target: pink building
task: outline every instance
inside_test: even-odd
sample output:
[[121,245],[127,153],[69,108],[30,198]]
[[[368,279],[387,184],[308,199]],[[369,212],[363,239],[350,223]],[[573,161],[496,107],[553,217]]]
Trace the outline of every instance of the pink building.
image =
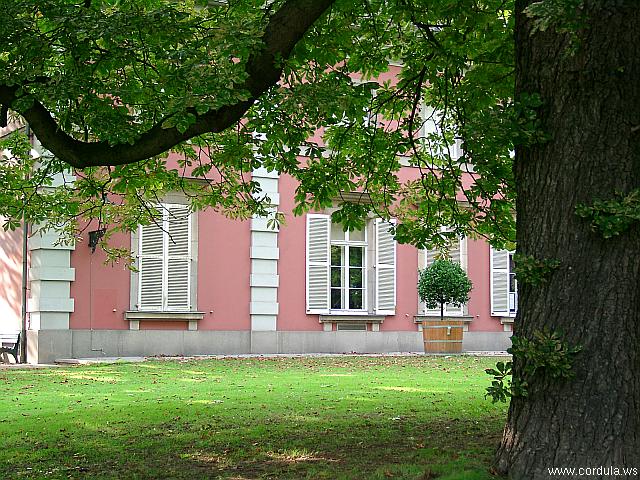
[[[229,220],[213,212],[191,212],[180,194],[165,197],[163,226],[142,226],[133,235],[117,237],[116,242],[131,249],[136,262],[137,272],[122,265],[104,266],[104,253],[98,248],[94,253],[86,241],[67,247],[56,244],[56,235],[33,233],[27,241],[28,277],[22,279],[22,232],[2,233],[0,239],[0,310],[0,333],[17,332],[21,326],[21,284],[29,289],[26,319],[28,362],[45,363],[58,359],[107,356],[351,352],[417,352],[423,350],[419,321],[425,316],[439,316],[439,311],[427,311],[419,301],[417,291],[418,270],[429,264],[435,253],[396,243],[383,220],[368,217],[364,230],[348,232],[330,222],[331,209],[298,217],[291,216],[295,183],[292,178],[260,169],[253,176],[286,216],[286,225],[273,231],[264,217],[242,222]],[[509,252],[492,250],[484,241],[461,239],[451,252],[452,258],[463,266],[474,284],[469,303],[462,308],[448,308],[445,315],[465,320],[463,347],[466,351],[507,349],[518,298]],[[406,166],[401,174],[413,176],[412,167]]]

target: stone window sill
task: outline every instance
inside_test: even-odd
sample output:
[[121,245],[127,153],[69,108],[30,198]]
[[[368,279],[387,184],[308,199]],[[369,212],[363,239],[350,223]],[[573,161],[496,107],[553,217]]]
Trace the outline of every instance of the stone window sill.
[[376,332],[380,332],[380,324],[384,323],[385,315],[370,315],[365,313],[363,314],[341,314],[319,315],[319,322],[324,325],[324,331],[333,331],[333,324],[356,325],[360,324],[362,325],[371,324],[371,331]]
[[[464,315],[460,316],[448,315],[444,315],[444,321],[451,320],[461,320],[466,323],[468,323],[474,320],[474,316]],[[441,316],[431,315],[415,315],[414,318],[414,323],[421,324],[423,320],[439,320]]]
[[141,321],[184,321],[188,322],[188,330],[197,330],[197,321],[204,319],[204,312],[190,312],[180,311],[176,312],[162,311],[125,311],[124,318],[129,321],[129,326],[130,330],[139,330],[139,325]]
[[354,314],[353,314],[332,314],[328,315],[319,315],[319,323],[373,323],[380,324],[384,322],[385,316],[383,315]]

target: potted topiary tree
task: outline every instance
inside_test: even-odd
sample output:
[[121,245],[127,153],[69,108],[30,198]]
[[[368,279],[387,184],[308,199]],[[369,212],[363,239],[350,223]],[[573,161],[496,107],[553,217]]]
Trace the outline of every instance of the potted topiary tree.
[[455,306],[460,306],[469,300],[469,293],[472,288],[472,283],[460,265],[447,259],[436,259],[430,266],[419,273],[418,288],[419,297],[429,309],[440,308],[440,321],[422,320],[425,351],[435,353],[456,353],[461,351],[462,343],[462,320],[450,320],[445,325],[444,316],[444,304],[451,304]]

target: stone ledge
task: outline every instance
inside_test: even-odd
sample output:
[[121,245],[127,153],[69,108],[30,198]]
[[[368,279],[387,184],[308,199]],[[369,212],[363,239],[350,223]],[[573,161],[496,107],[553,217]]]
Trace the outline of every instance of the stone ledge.
[[146,321],[144,320],[157,321],[197,321],[203,319],[204,315],[204,312],[186,312],[182,311],[180,312],[158,311],[126,311],[124,315],[125,319],[129,320]]
[[[444,315],[444,321],[449,321],[453,320],[458,321],[462,321],[468,323],[474,320],[474,317],[466,315],[460,316]],[[436,320],[440,320],[440,316],[430,315],[414,315],[414,323],[421,324],[423,320],[431,321]]]
[[319,315],[319,323],[375,323],[380,324],[384,322],[385,316],[383,315],[354,314],[344,315],[338,314],[334,315],[328,314],[330,315]]

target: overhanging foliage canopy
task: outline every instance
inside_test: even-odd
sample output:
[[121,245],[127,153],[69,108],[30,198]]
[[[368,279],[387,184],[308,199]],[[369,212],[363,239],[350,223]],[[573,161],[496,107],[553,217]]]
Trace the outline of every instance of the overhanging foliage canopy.
[[[419,244],[446,241],[438,226],[447,224],[451,236],[470,230],[501,239],[513,239],[511,152],[515,141],[525,141],[536,134],[532,105],[513,105],[512,9],[510,2],[491,1],[281,1],[175,2],[163,0],[109,1],[7,0],[0,30],[5,41],[0,55],[0,102],[5,112],[20,114],[54,157],[36,163],[47,175],[36,174],[31,162],[2,157],[2,173],[11,185],[0,212],[15,226],[20,216],[62,227],[70,237],[79,233],[70,218],[82,215],[128,230],[149,219],[150,206],[169,190],[185,190],[195,208],[212,207],[241,218],[264,212],[269,200],[258,194],[248,172],[261,165],[298,179],[297,211],[329,205],[341,192],[364,188],[374,197],[374,208],[391,207],[404,219],[397,232],[399,240]],[[354,226],[370,206],[345,204],[340,220]],[[420,167],[419,179],[402,184],[395,175],[403,162]],[[70,169],[76,178],[55,189],[40,189],[56,174]],[[403,65],[397,78],[383,82],[378,80],[389,68],[390,61]],[[462,139],[465,154],[460,159],[449,154],[456,139]],[[169,148],[180,155],[177,166],[165,160]],[[462,173],[469,171],[475,182],[462,185]],[[196,177],[200,182],[185,182],[184,177]],[[53,195],[56,201],[33,199]],[[324,128],[324,139],[315,135]]]

